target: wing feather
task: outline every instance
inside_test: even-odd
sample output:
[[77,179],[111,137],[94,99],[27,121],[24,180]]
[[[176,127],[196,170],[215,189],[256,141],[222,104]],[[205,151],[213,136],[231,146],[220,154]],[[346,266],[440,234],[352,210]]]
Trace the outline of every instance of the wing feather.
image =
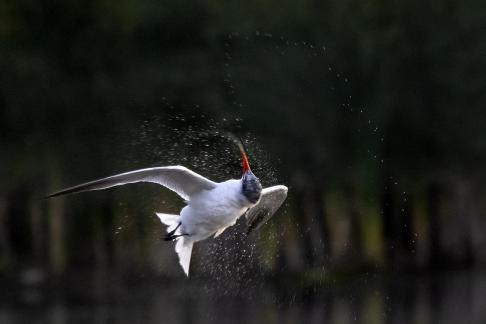
[[149,182],[161,185],[175,192],[186,200],[190,200],[191,196],[203,190],[210,190],[216,187],[216,183],[182,166],[169,166],[165,167],[158,167],[142,169],[119,174],[78,185],[53,193],[44,198],[49,198],[62,195],[94,190],[100,190],[127,184],[141,182]]
[[247,211],[246,216],[248,227],[247,234],[259,228],[271,218],[278,209],[283,203],[287,196],[288,188],[282,185],[278,185],[267,188],[263,188],[260,200],[255,206],[251,208]]

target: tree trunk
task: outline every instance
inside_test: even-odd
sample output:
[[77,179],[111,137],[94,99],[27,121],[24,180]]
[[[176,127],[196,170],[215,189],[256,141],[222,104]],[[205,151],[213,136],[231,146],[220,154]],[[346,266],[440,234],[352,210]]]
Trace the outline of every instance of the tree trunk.
[[2,264],[7,265],[11,265],[12,259],[12,246],[8,229],[7,206],[7,201],[4,197],[0,197],[0,252],[1,258],[0,260]]
[[299,179],[300,186],[296,186],[294,195],[296,199],[297,215],[299,221],[300,231],[302,236],[306,263],[311,266],[321,266],[325,265],[328,258],[330,249],[329,244],[329,230],[326,221],[326,217],[323,190],[311,181],[307,181],[310,177],[300,175],[304,178]]
[[443,264],[445,256],[443,255],[441,247],[441,238],[440,213],[440,207],[442,192],[442,186],[438,183],[433,183],[429,185],[427,193],[428,208],[429,224],[430,249],[429,260],[429,267],[437,267]]
[[32,236],[32,245],[33,255],[34,259],[37,264],[41,264],[44,259],[45,245],[45,223],[43,222],[42,211],[39,201],[36,199],[30,199],[30,232]]
[[404,200],[399,201],[401,196],[396,192],[399,192],[397,188],[398,184],[387,177],[385,184],[382,201],[383,226],[385,243],[385,254],[387,266],[392,269],[402,269],[414,265],[414,256],[412,242],[412,210],[410,201]]
[[349,184],[345,190],[346,208],[346,213],[350,221],[350,225],[348,250],[346,254],[349,261],[350,261],[355,265],[361,265],[363,262],[363,245],[364,247],[363,237],[361,229],[360,216],[361,218],[360,209],[358,203],[358,197],[355,185]]
[[64,208],[64,199],[60,198],[55,199],[50,199],[48,203],[49,231],[49,260],[51,272],[55,275],[60,275],[64,272],[66,265],[66,250]]

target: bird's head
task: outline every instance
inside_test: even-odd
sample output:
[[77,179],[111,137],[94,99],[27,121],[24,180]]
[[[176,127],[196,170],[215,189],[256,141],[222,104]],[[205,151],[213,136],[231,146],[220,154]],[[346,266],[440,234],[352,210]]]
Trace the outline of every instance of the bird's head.
[[238,143],[241,155],[243,169],[242,182],[242,190],[243,194],[249,202],[253,204],[257,203],[261,196],[262,186],[258,178],[252,173],[246,153],[242,144]]

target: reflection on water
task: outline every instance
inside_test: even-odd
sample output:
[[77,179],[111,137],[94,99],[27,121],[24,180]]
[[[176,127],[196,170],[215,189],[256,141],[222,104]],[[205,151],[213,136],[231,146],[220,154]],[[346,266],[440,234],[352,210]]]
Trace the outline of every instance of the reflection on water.
[[216,287],[219,283],[184,281],[175,283],[139,284],[126,288],[117,287],[92,289],[93,285],[75,287],[71,285],[62,289],[55,289],[49,294],[44,290],[31,288],[13,290],[2,294],[0,305],[0,324],[37,323],[63,324],[68,323],[128,323],[320,323],[486,323],[486,273],[476,272],[455,272],[424,277],[403,276],[392,279],[378,279],[370,275],[354,279],[349,283],[299,289],[282,282],[275,285],[260,285],[241,294],[222,291]]

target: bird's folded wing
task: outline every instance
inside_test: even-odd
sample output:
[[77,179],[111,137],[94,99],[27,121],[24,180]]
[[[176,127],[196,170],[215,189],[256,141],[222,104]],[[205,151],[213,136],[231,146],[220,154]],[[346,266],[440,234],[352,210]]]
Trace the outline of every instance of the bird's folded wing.
[[132,171],[85,183],[56,192],[46,197],[47,198],[68,194],[94,190],[99,190],[131,183],[144,182],[149,182],[159,184],[164,186],[180,195],[184,200],[190,200],[191,196],[203,190],[209,190],[215,187],[216,183],[182,166],[168,166],[166,167],[159,167],[149,168]]
[[255,206],[251,208],[247,211],[246,216],[248,227],[247,233],[257,229],[262,225],[269,220],[282,204],[285,200],[287,196],[288,187],[281,185],[271,187],[267,188],[263,188],[260,200]]

